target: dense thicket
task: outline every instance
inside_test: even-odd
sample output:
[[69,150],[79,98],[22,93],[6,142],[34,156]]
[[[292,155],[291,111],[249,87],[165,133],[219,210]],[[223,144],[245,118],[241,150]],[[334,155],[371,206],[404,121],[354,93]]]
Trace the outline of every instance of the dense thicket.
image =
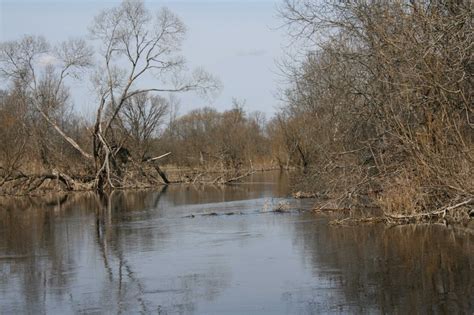
[[390,212],[409,214],[413,212],[430,211],[471,200],[474,194],[474,185],[473,30],[472,2],[440,0],[382,1],[334,1],[286,0],[280,11],[293,41],[300,43],[305,53],[296,57],[299,61],[285,68],[292,86],[284,92],[286,104],[276,121],[283,144],[295,162],[304,169],[304,189],[318,192],[337,200],[339,204],[372,203]]

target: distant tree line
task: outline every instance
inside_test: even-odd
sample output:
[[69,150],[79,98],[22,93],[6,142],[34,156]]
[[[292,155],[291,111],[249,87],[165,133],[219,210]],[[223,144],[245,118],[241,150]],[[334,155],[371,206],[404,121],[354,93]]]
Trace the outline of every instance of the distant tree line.
[[209,107],[195,110],[172,121],[157,141],[157,145],[167,151],[173,152],[174,156],[171,160],[179,166],[193,167],[198,166],[217,171],[222,170],[243,168],[247,169],[262,165],[270,162],[270,153],[265,130],[266,124],[264,115],[259,112],[247,113],[239,103],[234,101],[232,109],[221,112]]

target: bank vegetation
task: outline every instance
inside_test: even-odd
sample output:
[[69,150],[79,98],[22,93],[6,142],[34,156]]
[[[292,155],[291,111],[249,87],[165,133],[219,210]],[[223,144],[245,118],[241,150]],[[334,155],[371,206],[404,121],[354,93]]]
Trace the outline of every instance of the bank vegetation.
[[299,47],[298,53],[282,65],[290,86],[281,93],[287,104],[280,113],[277,121],[293,160],[301,166],[301,190],[315,192],[335,208],[374,207],[383,209],[386,220],[398,222],[429,220],[445,217],[466,218],[473,209],[474,186],[473,29],[472,1],[424,0],[396,1],[332,1],[286,0],[279,10],[293,45]]

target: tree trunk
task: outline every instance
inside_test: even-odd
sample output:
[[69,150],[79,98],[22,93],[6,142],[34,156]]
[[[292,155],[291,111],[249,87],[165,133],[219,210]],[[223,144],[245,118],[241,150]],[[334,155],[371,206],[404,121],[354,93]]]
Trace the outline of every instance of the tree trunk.
[[102,194],[105,192],[105,187],[107,174],[106,173],[107,171],[104,166],[105,161],[104,156],[103,150],[102,148],[103,144],[100,140],[99,135],[99,127],[97,123],[96,124],[93,136],[93,155],[95,166],[95,183],[94,188],[97,193]]
[[166,174],[160,169],[159,165],[155,162],[153,162],[153,165],[155,169],[158,173],[162,179],[165,184],[170,184],[170,181],[168,179]]

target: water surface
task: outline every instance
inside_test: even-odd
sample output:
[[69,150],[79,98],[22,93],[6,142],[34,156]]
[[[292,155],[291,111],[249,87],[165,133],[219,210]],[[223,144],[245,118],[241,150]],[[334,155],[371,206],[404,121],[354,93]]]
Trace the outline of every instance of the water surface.
[[[310,208],[311,200],[287,200],[288,187],[286,174],[266,173],[254,175],[247,183],[228,186],[172,186],[157,191],[119,192],[102,201],[92,194],[77,194],[39,199],[26,198],[0,201],[0,313],[59,314],[145,313],[164,314],[304,314],[327,313],[474,313],[474,237],[455,228],[438,225],[388,227],[381,225],[366,225],[354,227],[329,226],[327,218],[303,210]],[[275,214],[272,209],[280,205],[291,211]]]

